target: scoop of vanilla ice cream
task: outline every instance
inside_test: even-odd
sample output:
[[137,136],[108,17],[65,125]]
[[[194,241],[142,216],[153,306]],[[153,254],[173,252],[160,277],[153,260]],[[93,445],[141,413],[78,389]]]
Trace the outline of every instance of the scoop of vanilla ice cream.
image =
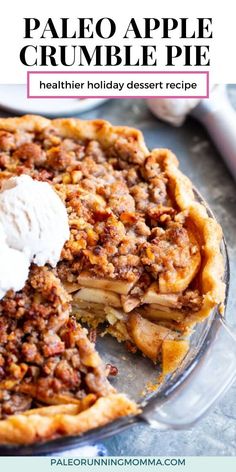
[[22,252],[14,249],[9,248],[6,242],[6,236],[3,229],[0,224],[0,299],[2,299],[5,295],[8,290],[12,290],[17,291],[23,288],[28,277],[29,269],[30,262],[28,256]]
[[146,101],[148,105],[153,114],[162,120],[170,123],[176,126],[181,126],[183,123],[187,115],[192,109],[196,107],[200,100],[201,99],[192,99],[188,98],[184,99],[178,98],[153,98]]
[[59,197],[53,189],[48,183],[37,181],[26,175],[22,175],[18,177],[13,177],[3,182],[0,192],[0,223],[6,236],[6,242],[9,247],[16,250],[21,251],[27,256],[30,261],[40,266],[42,266],[48,263],[55,267],[60,257],[61,251],[65,242],[69,239],[69,229],[68,218],[65,206]]

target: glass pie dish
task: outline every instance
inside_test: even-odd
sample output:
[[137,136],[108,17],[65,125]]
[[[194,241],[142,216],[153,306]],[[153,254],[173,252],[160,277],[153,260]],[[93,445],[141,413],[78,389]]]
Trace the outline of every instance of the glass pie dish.
[[[107,426],[90,431],[82,436],[61,438],[29,446],[0,446],[0,455],[29,455],[52,454],[91,444],[118,433],[136,423],[145,422],[153,428],[161,430],[176,429],[184,429],[191,426],[204,415],[214,403],[231,385],[236,377],[236,337],[227,325],[221,315],[218,308],[215,308],[209,317],[202,322],[197,324],[191,337],[190,349],[179,368],[160,383],[160,371],[151,364],[149,360],[138,354],[134,355],[126,351],[123,346],[107,335],[98,341],[98,350],[106,363],[115,364],[120,374],[114,381],[114,386],[120,391],[126,393],[142,407],[142,413],[134,417],[125,417],[111,423]],[[229,281],[229,263],[226,245],[223,239],[221,249],[224,260],[224,280],[226,285],[225,308],[227,304]],[[205,206],[210,216],[215,217],[199,193],[195,190],[195,198]]]

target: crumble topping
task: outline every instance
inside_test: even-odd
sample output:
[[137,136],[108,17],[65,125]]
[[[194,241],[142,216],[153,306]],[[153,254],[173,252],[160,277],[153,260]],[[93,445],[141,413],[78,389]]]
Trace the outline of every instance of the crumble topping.
[[[154,236],[150,242],[143,244],[142,249],[141,259],[144,265],[149,267],[150,272],[154,278],[157,278],[158,274],[162,272],[164,267],[165,270],[170,272],[175,271],[175,268],[181,268],[186,267],[190,263],[191,257],[192,246],[190,245],[188,233],[186,229],[178,223],[170,222],[165,230],[161,228],[155,228]],[[162,215],[170,216],[167,211],[166,215],[163,211]]]
[[73,317],[69,318],[70,308],[70,298],[62,287],[58,278],[46,267],[41,268],[33,266],[27,283],[24,289],[16,294],[10,291],[0,303],[0,418],[27,410],[31,408],[45,405],[67,403],[77,403],[90,395],[89,400],[90,404],[94,403],[98,397],[106,395],[112,390],[106,378],[108,374],[93,346],[88,339],[85,331],[76,321]]

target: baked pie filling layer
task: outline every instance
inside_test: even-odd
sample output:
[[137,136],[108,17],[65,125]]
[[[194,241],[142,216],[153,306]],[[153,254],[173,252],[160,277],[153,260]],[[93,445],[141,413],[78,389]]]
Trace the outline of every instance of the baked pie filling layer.
[[34,179],[49,182],[67,207],[70,229],[70,238],[64,246],[57,268],[32,266],[29,278],[24,289],[16,293],[9,291],[0,303],[0,443],[28,443],[68,434],[79,434],[124,415],[137,413],[138,407],[123,395],[117,394],[107,379],[108,372],[79,321],[99,330],[102,334],[109,333],[125,343],[129,350],[141,352],[155,363],[161,363],[164,375],[176,369],[188,351],[188,337],[194,325],[207,317],[213,308],[224,301],[223,264],[220,248],[222,235],[220,227],[207,213],[205,208],[195,200],[191,182],[178,170],[178,161],[172,152],[166,149],[148,150],[139,131],[125,127],[114,127],[104,121],[83,121],[72,119],[48,120],[34,115],[20,118],[0,119],[0,180],[27,173]]

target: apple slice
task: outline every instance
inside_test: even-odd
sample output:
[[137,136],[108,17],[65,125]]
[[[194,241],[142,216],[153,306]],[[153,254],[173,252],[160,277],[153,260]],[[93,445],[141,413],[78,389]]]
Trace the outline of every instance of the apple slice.
[[122,307],[125,313],[128,313],[132,311],[140,305],[140,299],[135,297],[122,295],[121,296]]
[[142,300],[143,305],[144,304],[155,304],[162,305],[168,307],[176,307],[178,303],[178,294],[174,293],[160,293],[159,290],[159,286],[157,282],[153,282],[145,294]]
[[143,317],[144,317],[152,321],[166,321],[164,320],[171,321],[181,322],[185,319],[185,314],[175,310],[172,310],[164,311],[161,306],[160,306],[159,310],[157,307],[152,307],[152,305],[150,305],[143,308],[140,310]]
[[132,313],[129,317],[127,325],[128,332],[132,340],[137,347],[142,351],[144,355],[151,359],[152,361],[156,362],[164,339],[168,338],[172,339],[174,337],[174,333],[169,329],[159,325],[157,325],[144,318],[140,315],[136,313]]
[[80,287],[80,285],[78,283],[74,282],[75,283],[71,282],[73,283],[68,282],[64,282],[63,285],[66,291],[70,294],[76,292]]

